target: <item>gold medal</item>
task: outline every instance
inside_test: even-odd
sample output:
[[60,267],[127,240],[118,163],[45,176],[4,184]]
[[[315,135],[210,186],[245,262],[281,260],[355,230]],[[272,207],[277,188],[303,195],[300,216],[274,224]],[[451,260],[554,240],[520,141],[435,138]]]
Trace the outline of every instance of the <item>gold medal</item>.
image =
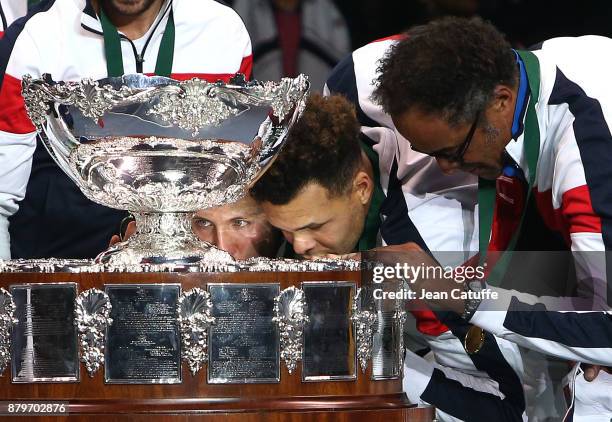
[[484,344],[485,338],[485,331],[481,328],[477,326],[472,325],[466,334],[464,341],[464,348],[468,354],[475,354],[479,352]]

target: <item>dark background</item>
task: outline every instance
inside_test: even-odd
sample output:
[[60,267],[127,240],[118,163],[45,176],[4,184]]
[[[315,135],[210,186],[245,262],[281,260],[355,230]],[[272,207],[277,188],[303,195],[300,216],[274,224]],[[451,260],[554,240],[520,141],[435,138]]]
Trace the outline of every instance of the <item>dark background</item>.
[[552,37],[594,34],[612,36],[612,0],[606,0],[380,0],[333,0],[345,17],[350,30],[353,50],[373,40],[401,32],[413,25],[426,22],[432,18],[445,15],[480,16],[490,21],[500,29],[516,47],[526,47]]

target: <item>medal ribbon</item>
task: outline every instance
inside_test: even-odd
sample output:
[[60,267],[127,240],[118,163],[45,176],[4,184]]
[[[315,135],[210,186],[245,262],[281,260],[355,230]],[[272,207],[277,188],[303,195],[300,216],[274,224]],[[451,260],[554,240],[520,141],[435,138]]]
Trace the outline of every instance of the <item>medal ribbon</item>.
[[[529,173],[527,194],[525,200],[519,224],[513,234],[508,246],[489,274],[487,281],[490,285],[496,286],[500,284],[518,240],[532,191],[534,187],[540,146],[540,134],[535,105],[539,96],[540,78],[540,69],[537,57],[529,51],[516,51],[522,61],[519,65],[524,64],[531,94],[527,108],[525,122],[524,149]],[[480,262],[484,264],[489,244],[496,196],[496,185],[495,181],[479,179],[478,193],[479,209],[479,240]]]
[[[102,7],[100,7],[100,20],[103,32],[105,53],[107,64],[107,73],[109,77],[119,77],[124,75],[123,59],[121,49],[121,38],[116,28],[108,18],[104,12]],[[174,53],[175,35],[175,27],[172,8],[170,8],[169,15],[158,53],[155,70],[155,75],[169,77],[171,76],[172,66]]]

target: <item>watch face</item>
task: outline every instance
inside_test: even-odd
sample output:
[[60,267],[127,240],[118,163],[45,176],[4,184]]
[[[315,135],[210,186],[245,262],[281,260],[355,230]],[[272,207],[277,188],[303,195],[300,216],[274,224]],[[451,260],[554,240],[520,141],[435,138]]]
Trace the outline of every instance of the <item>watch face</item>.
[[484,344],[485,338],[485,333],[483,329],[479,327],[472,325],[469,329],[464,340],[464,348],[468,354],[473,354],[478,353]]

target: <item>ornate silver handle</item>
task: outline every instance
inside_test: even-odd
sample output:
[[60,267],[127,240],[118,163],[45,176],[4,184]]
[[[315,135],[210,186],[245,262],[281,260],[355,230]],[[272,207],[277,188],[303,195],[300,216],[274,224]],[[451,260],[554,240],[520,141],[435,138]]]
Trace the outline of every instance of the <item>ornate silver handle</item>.
[[81,353],[81,360],[85,365],[89,376],[92,378],[97,371],[104,362],[105,339],[107,327],[113,322],[110,316],[112,307],[109,296],[104,292],[98,289],[92,288],[81,293],[77,296],[75,306],[75,324],[79,334]]
[[286,366],[289,374],[292,374],[298,361],[302,359],[303,347],[303,327],[309,321],[309,317],[305,313],[305,302],[304,291],[298,288],[292,286],[285,289],[275,298],[274,313],[273,321],[276,322],[279,328],[281,349],[280,355]]
[[353,298],[351,319],[356,331],[356,337],[357,355],[362,372],[365,373],[367,369],[368,363],[372,358],[373,336],[373,329],[376,322],[376,315],[371,309],[363,309],[362,293],[365,291],[361,288],[358,288],[356,293]]
[[182,357],[188,364],[192,375],[195,375],[208,360],[207,350],[208,344],[208,329],[215,323],[216,319],[212,315],[212,303],[209,292],[197,287],[186,292],[182,293],[178,300],[177,307],[177,316],[181,335],[182,349]]
[[10,344],[11,340],[10,333],[12,326],[18,322],[15,318],[15,314],[16,306],[11,294],[3,288],[0,288],[0,375],[1,377],[10,360]]

